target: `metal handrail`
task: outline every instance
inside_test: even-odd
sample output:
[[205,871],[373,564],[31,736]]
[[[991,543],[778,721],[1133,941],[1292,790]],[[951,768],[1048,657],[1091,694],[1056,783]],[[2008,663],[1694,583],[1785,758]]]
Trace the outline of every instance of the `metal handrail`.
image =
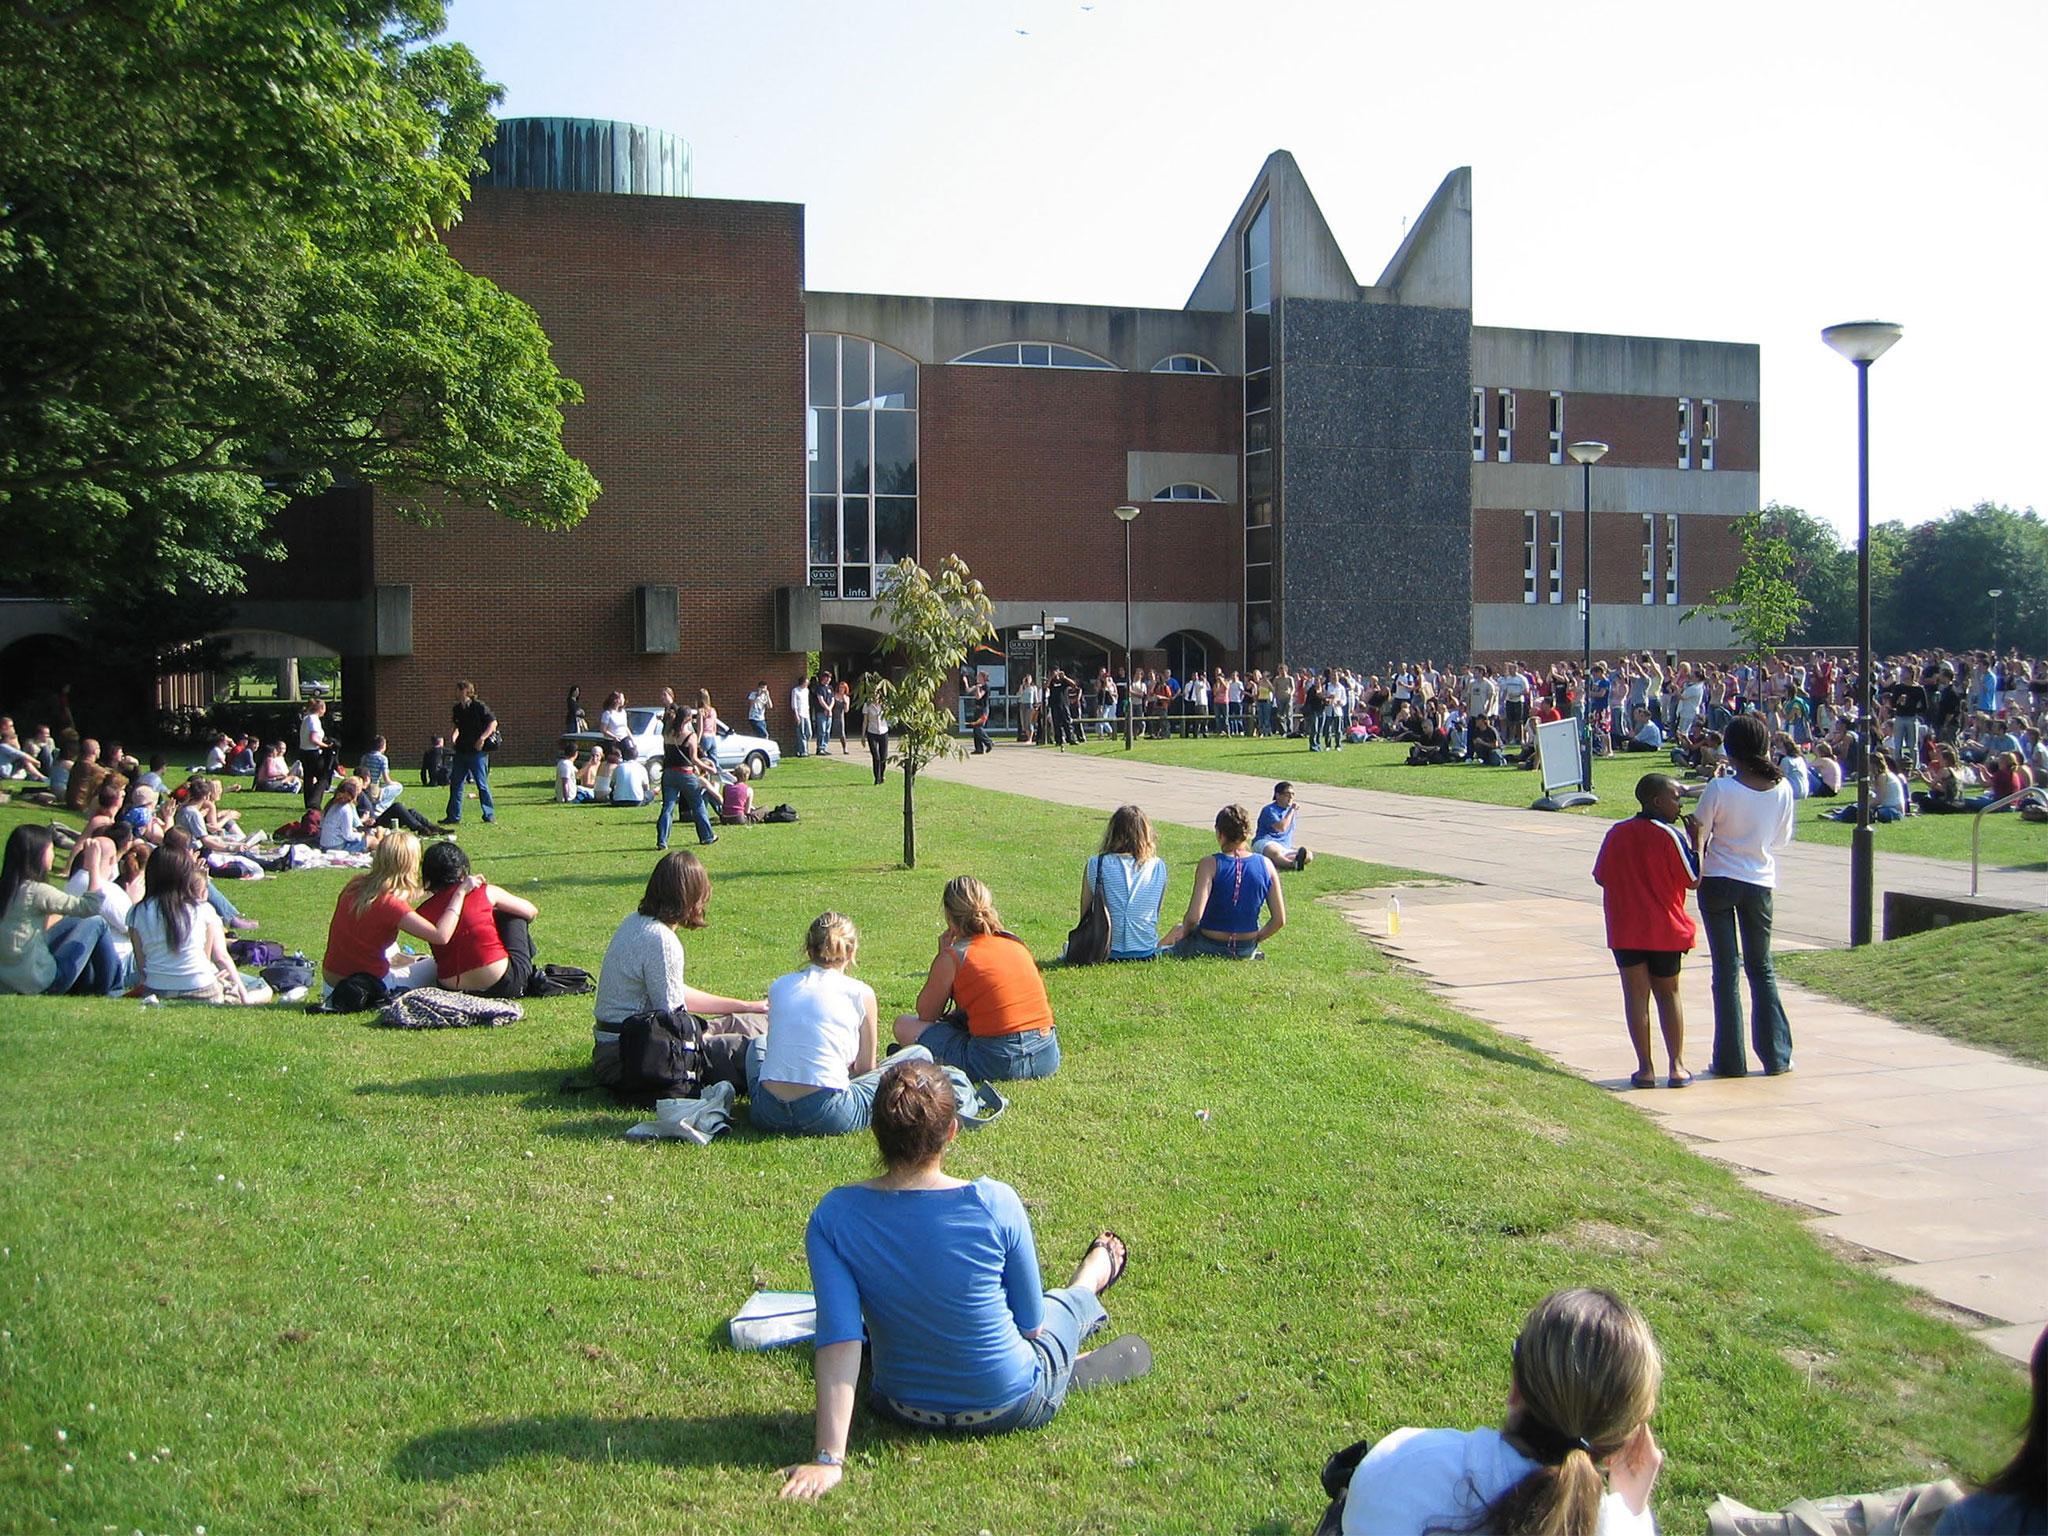
[[2022,788],[1979,808],[1973,816],[1971,841],[1971,877],[1970,894],[1973,898],[1978,895],[1979,876],[1980,841],[1983,818],[1986,814],[2000,810],[2016,802],[2029,792],[2027,788]]

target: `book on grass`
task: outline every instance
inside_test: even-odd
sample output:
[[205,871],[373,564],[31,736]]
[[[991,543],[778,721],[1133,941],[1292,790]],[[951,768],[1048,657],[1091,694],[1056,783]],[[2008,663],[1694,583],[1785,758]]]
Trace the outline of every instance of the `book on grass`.
[[729,1329],[732,1345],[739,1350],[760,1350],[810,1341],[816,1336],[815,1298],[810,1291],[762,1291],[754,1293],[730,1321]]

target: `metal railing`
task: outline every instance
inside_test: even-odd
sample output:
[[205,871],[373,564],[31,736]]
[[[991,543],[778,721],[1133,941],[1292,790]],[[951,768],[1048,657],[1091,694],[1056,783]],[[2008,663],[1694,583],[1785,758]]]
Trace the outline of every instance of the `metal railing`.
[[1973,816],[1971,839],[1971,873],[1970,894],[1974,899],[1979,893],[1980,840],[1984,815],[2009,807],[2028,793],[2028,789],[2022,788],[1979,808]]

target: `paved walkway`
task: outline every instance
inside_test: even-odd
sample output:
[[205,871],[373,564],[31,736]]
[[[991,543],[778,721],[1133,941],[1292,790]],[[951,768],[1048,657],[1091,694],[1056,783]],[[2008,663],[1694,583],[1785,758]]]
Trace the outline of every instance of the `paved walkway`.
[[[1388,893],[1368,893],[1346,908],[1353,921],[1399,961],[1419,971],[1453,1005],[1535,1045],[1580,1074],[1622,1093],[1703,1154],[1730,1164],[1752,1187],[1811,1211],[1818,1231],[1871,1252],[1887,1273],[1961,1310],[1992,1347],[2024,1360],[2048,1319],[2048,1073],[1786,987],[1799,1070],[1780,1079],[1700,1080],[1685,1092],[1628,1090],[1632,1056],[1619,1025],[1619,986],[1604,944],[1598,894],[1588,875],[1607,822],[1595,819],[1298,782],[1301,840],[1313,848],[1470,882],[1403,889],[1401,934],[1387,937]],[[931,775],[1104,811],[1134,801],[1157,820],[1208,828],[1219,805],[1234,800],[1255,808],[1269,799],[1270,782],[1227,773],[1005,746],[992,755],[934,766]],[[1845,944],[1847,936],[1847,849],[1801,844],[1787,850],[1776,912],[1782,948]],[[1967,893],[1968,865],[1879,853],[1878,888]],[[1683,982],[1693,1068],[1704,1065],[1713,1024],[1703,947]],[[2048,902],[2048,875],[1986,870],[1983,893],[2025,902]]]

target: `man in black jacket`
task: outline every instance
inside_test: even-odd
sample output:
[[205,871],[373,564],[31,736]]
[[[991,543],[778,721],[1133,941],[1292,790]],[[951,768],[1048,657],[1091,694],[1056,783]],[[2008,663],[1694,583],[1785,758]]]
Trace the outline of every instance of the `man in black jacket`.
[[452,826],[461,823],[465,783],[476,782],[484,823],[494,822],[494,804],[488,779],[489,754],[496,729],[496,719],[468,680],[457,682],[458,697],[452,711],[454,764],[444,822]]

